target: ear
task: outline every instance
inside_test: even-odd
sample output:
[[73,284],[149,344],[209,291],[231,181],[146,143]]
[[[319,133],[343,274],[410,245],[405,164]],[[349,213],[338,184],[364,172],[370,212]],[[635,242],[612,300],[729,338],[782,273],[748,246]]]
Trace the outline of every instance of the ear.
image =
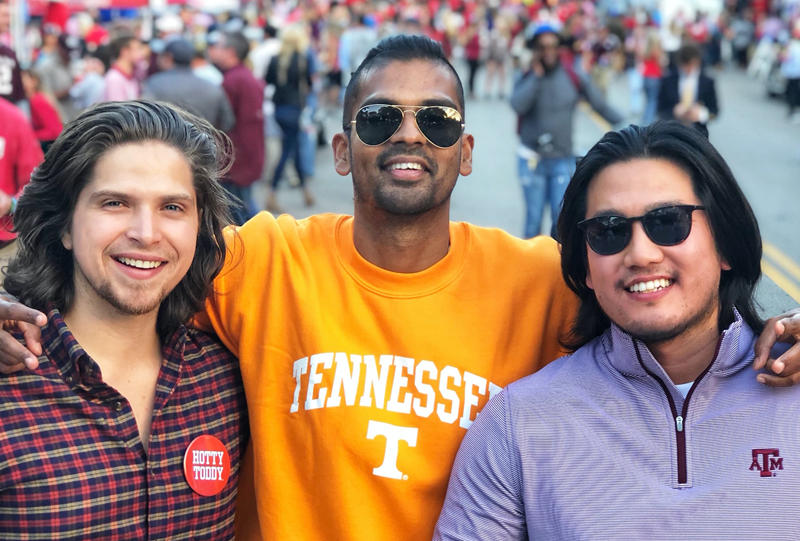
[[594,290],[592,278],[590,269],[587,264],[586,278],[585,281],[588,288]]
[[472,157],[474,145],[474,137],[470,134],[464,134],[461,143],[461,160],[459,173],[464,177],[472,173]]
[[344,133],[338,133],[333,137],[332,146],[334,157],[334,166],[337,173],[342,176],[346,176],[350,174],[351,170],[350,155],[350,138]]
[[62,236],[61,240],[63,245],[66,250],[72,250],[73,248],[71,233],[67,232],[65,232]]
[[720,266],[721,270],[725,271],[729,271],[732,268],[730,264],[724,259],[720,258]]

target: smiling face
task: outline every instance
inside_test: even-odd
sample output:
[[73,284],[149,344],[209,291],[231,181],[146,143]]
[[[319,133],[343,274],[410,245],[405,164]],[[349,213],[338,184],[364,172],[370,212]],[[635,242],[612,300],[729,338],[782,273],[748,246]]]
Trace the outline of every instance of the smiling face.
[[[335,137],[333,143],[337,172],[344,176],[352,173],[354,185],[356,208],[369,208],[396,215],[420,214],[439,207],[448,202],[459,174],[466,175],[471,173],[473,137],[465,134],[451,147],[439,148],[430,143],[417,127],[412,110],[406,110],[401,126],[388,141],[378,146],[369,146],[360,141],[352,129]],[[447,67],[439,63],[426,60],[393,61],[386,65],[366,72],[353,114],[365,106],[373,104],[393,104],[405,106],[440,105],[457,109],[463,115],[457,104],[457,89],[455,77]]]
[[[674,246],[659,246],[650,240],[639,221],[634,222],[631,240],[621,252],[611,255],[598,255],[587,246],[588,260],[587,286],[593,289],[601,308],[613,322],[633,336],[647,342],[661,342],[670,340],[692,329],[717,327],[718,295],[721,271],[731,269],[718,254],[705,212],[696,210],[692,215],[692,228],[687,240]],[[602,170],[589,184],[586,219],[604,215],[640,216],[655,208],[672,205],[702,205],[694,191],[690,177],[680,168],[667,161],[640,159],[612,165]]]
[[111,150],[98,159],[91,180],[81,192],[74,210],[70,230],[62,239],[63,246],[73,252],[76,302],[85,302],[101,310],[110,307],[124,315],[140,315],[156,312],[164,299],[186,274],[193,260],[199,227],[198,211],[191,169],[187,161],[179,151],[162,143],[151,142],[122,145]]

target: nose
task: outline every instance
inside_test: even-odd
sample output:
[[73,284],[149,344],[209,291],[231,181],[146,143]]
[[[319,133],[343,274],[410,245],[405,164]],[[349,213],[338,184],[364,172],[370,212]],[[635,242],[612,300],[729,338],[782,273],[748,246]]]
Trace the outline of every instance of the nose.
[[149,246],[159,242],[161,238],[158,213],[153,211],[149,206],[138,206],[135,210],[131,218],[126,237],[142,246]]
[[630,268],[644,268],[662,262],[664,255],[662,249],[648,237],[641,223],[637,221],[633,225],[631,239],[625,250],[624,264]]
[[424,144],[428,141],[421,132],[417,125],[414,112],[413,110],[403,110],[403,120],[400,127],[391,138],[391,142],[403,142],[407,144]]

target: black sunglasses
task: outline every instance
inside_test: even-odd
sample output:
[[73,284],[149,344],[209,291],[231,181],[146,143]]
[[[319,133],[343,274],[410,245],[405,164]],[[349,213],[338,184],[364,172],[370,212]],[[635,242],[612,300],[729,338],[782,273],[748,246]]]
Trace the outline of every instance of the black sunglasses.
[[[464,126],[461,114],[453,108],[444,106],[404,106],[385,104],[376,104],[366,106],[360,109],[351,123],[355,125],[355,132],[363,144],[370,146],[378,146],[389,140],[400,129],[407,110],[413,112],[417,127],[426,139],[433,145],[440,148],[448,148],[457,143],[461,136]],[[351,126],[344,126],[346,131]]]
[[584,232],[589,247],[599,255],[610,255],[618,253],[624,249],[631,240],[633,222],[641,221],[644,231],[653,243],[663,246],[671,246],[679,244],[686,240],[691,232],[692,222],[692,212],[696,210],[705,210],[704,206],[686,205],[658,207],[639,217],[601,216],[585,220],[578,223],[578,228]]

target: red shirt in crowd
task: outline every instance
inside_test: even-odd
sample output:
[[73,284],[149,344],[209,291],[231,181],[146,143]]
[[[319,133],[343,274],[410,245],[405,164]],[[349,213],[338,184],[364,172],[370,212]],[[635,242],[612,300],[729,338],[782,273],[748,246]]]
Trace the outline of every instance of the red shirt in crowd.
[[[4,100],[0,99],[0,190],[11,196],[18,196],[29,181],[32,171],[43,161],[43,153],[34,133],[23,113],[15,106]],[[15,235],[10,232],[12,224],[10,216],[3,216],[0,220],[0,241],[8,241],[14,239]]]
[[261,178],[265,157],[265,146],[263,104],[264,83],[255,78],[247,67],[239,65],[224,72],[223,87],[232,106],[236,121],[235,127],[227,133],[232,142],[235,154],[234,162],[224,180],[245,188]]
[[59,113],[46,97],[40,91],[29,98],[31,113],[31,122],[33,126],[34,132],[39,141],[53,141],[59,136],[63,128]]

